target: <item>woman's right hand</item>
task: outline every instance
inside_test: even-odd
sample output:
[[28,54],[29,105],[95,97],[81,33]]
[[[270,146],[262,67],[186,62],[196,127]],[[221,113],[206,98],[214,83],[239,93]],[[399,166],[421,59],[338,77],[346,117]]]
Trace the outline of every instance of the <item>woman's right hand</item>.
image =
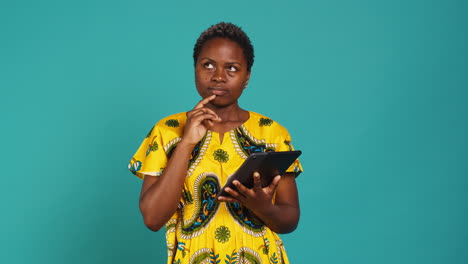
[[209,128],[210,129],[214,124],[214,122],[220,122],[221,118],[212,110],[204,106],[216,98],[216,94],[203,99],[195,106],[193,110],[187,112],[187,119],[184,130],[182,141],[190,145],[195,145],[203,138]]

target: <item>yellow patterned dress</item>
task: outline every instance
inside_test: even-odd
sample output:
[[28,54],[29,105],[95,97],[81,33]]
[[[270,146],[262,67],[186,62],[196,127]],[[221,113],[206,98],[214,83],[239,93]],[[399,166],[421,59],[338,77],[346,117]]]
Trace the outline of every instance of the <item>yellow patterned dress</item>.
[[[252,152],[278,151],[293,150],[290,136],[286,129],[269,118],[254,112],[249,112],[249,119],[243,124],[237,128],[225,133],[221,143],[219,133],[208,131],[192,152],[182,195],[178,209],[166,225],[166,235],[168,251],[168,264],[216,263],[225,264],[258,263],[289,263],[283,244],[279,236],[267,227],[246,208],[237,203],[219,203],[214,201],[215,197],[230,175],[234,173]],[[128,168],[138,177],[153,176],[161,175],[170,157],[181,138],[186,120],[186,112],[167,117],[159,121],[149,133],[131,160]],[[302,172],[301,164],[297,161],[286,171],[293,172],[297,175]]]

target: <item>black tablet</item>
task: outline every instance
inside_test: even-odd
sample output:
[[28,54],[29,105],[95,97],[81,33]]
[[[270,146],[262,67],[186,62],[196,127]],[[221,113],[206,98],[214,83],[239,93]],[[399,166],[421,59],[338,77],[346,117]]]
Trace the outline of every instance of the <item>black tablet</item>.
[[237,180],[248,188],[253,188],[253,174],[256,170],[260,175],[262,187],[268,186],[272,181],[275,176],[284,174],[285,172],[298,157],[301,153],[301,151],[283,151],[281,152],[256,152],[251,154],[234,174],[229,177],[225,185],[218,194],[217,196],[229,196],[231,195],[224,190],[227,187],[237,190],[232,181]]

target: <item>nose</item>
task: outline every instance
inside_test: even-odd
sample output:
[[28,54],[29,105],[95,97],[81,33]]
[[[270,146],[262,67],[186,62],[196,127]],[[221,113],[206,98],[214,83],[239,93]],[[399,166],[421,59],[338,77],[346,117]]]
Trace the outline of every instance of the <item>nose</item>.
[[213,73],[211,80],[215,82],[224,82],[226,81],[226,77],[224,69],[222,67],[218,67]]

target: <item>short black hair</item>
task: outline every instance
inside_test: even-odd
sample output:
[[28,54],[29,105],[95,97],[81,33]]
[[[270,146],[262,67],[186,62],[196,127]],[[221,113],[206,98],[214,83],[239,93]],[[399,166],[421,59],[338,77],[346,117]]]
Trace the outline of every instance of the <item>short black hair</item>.
[[254,49],[249,38],[245,32],[238,26],[231,23],[224,22],[220,22],[220,23],[213,25],[203,32],[200,35],[195,44],[193,52],[194,65],[196,65],[197,60],[200,52],[203,46],[207,41],[218,37],[222,38],[226,38],[237,43],[242,49],[245,58],[247,63],[247,69],[250,73],[254,60]]

